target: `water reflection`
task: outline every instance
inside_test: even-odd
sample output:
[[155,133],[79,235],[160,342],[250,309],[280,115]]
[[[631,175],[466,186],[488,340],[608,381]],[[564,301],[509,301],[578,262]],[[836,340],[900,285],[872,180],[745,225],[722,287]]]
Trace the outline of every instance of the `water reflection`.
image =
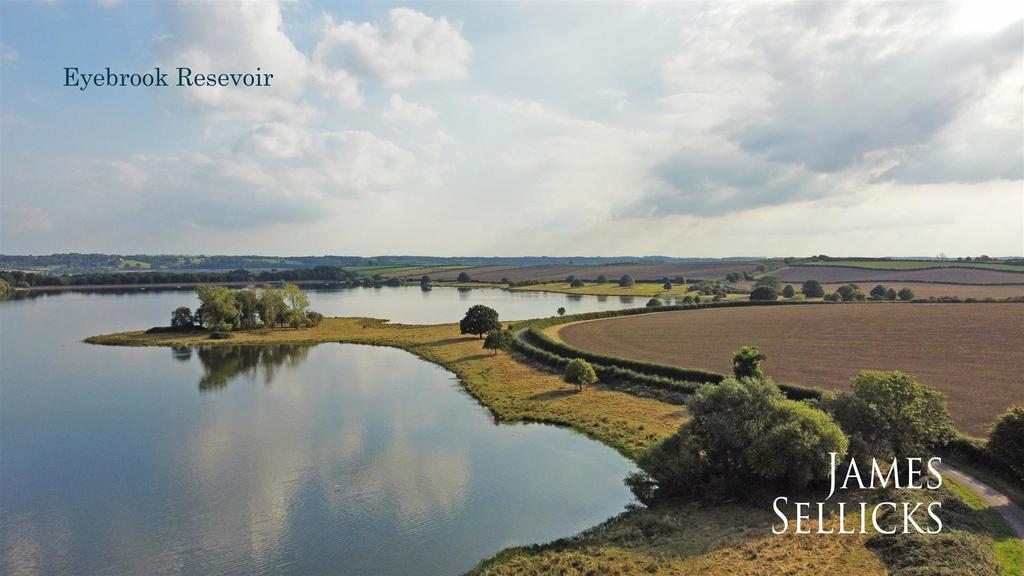
[[[206,392],[223,388],[233,379],[241,375],[246,375],[253,381],[262,370],[264,385],[270,385],[274,378],[276,369],[283,365],[293,368],[302,363],[308,355],[310,346],[276,344],[255,346],[205,346],[196,348],[197,355],[203,367],[204,372],[198,383],[199,391]],[[180,348],[174,348],[171,355],[182,360]]]

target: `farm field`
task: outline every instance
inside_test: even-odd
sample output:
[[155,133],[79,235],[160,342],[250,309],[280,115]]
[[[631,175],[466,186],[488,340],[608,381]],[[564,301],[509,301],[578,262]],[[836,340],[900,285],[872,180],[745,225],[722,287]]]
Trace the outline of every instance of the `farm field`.
[[600,265],[551,265],[529,266],[478,266],[450,272],[440,273],[436,279],[443,280],[455,279],[459,271],[466,271],[475,281],[499,282],[504,278],[513,281],[533,280],[548,281],[562,281],[571,274],[583,280],[596,280],[598,276],[605,275],[610,280],[616,280],[623,275],[631,275],[637,280],[657,280],[666,277],[673,278],[679,274],[687,278],[708,280],[722,278],[732,271],[752,271],[756,266],[757,262],[730,262],[709,264],[622,264]]
[[[899,290],[905,287],[911,289],[917,298],[952,296],[963,298],[974,298],[979,299],[986,298],[1003,299],[1013,297],[1024,297],[1024,284],[1014,285],[987,285],[947,284],[916,282],[902,282],[886,283],[882,282],[885,286]],[[843,283],[828,283],[823,285],[827,292],[834,292]],[[868,293],[877,283],[860,283],[861,288]],[[793,285],[799,291],[800,285]]]
[[876,270],[839,266],[792,266],[773,271],[772,274],[784,282],[801,282],[813,279],[823,283],[850,282],[870,282],[893,283],[898,281],[961,284],[1024,284],[1024,274],[1012,272],[974,268],[942,268],[922,270]]
[[[657,297],[667,303],[675,299],[680,300],[689,294],[695,294],[695,292],[687,292],[689,285],[674,285],[670,290],[666,291],[661,283],[638,283],[630,287],[622,287],[613,282],[600,284],[588,283],[581,287],[574,288],[564,281],[516,287],[509,289],[513,291],[537,291],[584,295],[634,297]],[[730,294],[726,299],[745,299],[749,297],[745,294]],[[647,302],[638,302],[638,307],[643,305]]]
[[997,270],[1024,273],[1024,266],[997,262],[968,262],[946,261],[912,260],[845,260],[839,261],[801,262],[793,266],[806,266],[851,267],[882,270],[916,270],[938,268],[969,268]]
[[984,435],[993,419],[1013,403],[1024,401],[1024,376],[1019,370],[1024,351],[1019,343],[1024,327],[1024,305],[1014,304],[873,304],[807,305],[670,312],[569,324],[557,331],[557,336],[570,345],[591,351],[687,367],[730,373],[732,352],[744,345],[755,345],[766,353],[765,372],[780,381],[837,390],[849,390],[849,381],[860,369],[902,369],[946,394],[954,421],[963,432],[977,436]]

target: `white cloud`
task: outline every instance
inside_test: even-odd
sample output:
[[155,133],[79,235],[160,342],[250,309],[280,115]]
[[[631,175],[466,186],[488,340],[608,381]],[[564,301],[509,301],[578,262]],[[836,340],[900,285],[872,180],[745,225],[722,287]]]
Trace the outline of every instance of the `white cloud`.
[[389,108],[382,113],[382,118],[388,122],[397,123],[402,123],[419,124],[436,118],[437,114],[431,108],[412,102],[404,100],[401,95],[396,93],[391,96],[389,100]]
[[13,62],[17,61],[18,57],[18,53],[15,49],[8,45],[0,42],[0,61],[9,62]]
[[345,21],[338,25],[328,16],[322,38],[316,48],[314,58],[321,66],[332,69],[340,68],[352,71],[358,75],[375,78],[392,87],[404,87],[421,80],[437,80],[465,78],[472,51],[470,44],[463,38],[459,29],[445,18],[435,19],[415,10],[404,8],[389,9],[387,20],[376,24]]

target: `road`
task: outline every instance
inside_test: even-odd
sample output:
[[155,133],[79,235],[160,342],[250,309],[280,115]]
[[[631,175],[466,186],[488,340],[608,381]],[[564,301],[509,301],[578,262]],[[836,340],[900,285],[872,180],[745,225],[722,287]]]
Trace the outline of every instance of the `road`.
[[993,488],[962,472],[943,464],[939,466],[943,475],[962,485],[977,495],[986,503],[998,512],[1010,525],[1016,533],[1018,538],[1024,544],[1024,510],[1004,495]]

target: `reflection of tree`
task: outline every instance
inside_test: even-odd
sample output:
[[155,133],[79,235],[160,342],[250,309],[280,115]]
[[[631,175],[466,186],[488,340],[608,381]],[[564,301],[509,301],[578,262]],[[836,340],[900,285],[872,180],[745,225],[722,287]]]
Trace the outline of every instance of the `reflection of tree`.
[[205,371],[198,383],[200,391],[209,391],[223,388],[233,379],[243,373],[254,379],[258,371],[262,367],[264,383],[268,385],[273,381],[276,368],[282,365],[294,367],[302,363],[307,357],[310,347],[297,345],[279,344],[275,345],[245,346],[215,346],[197,347],[196,352]]
[[186,362],[190,360],[192,355],[192,348],[189,346],[172,346],[172,358],[182,362]]

